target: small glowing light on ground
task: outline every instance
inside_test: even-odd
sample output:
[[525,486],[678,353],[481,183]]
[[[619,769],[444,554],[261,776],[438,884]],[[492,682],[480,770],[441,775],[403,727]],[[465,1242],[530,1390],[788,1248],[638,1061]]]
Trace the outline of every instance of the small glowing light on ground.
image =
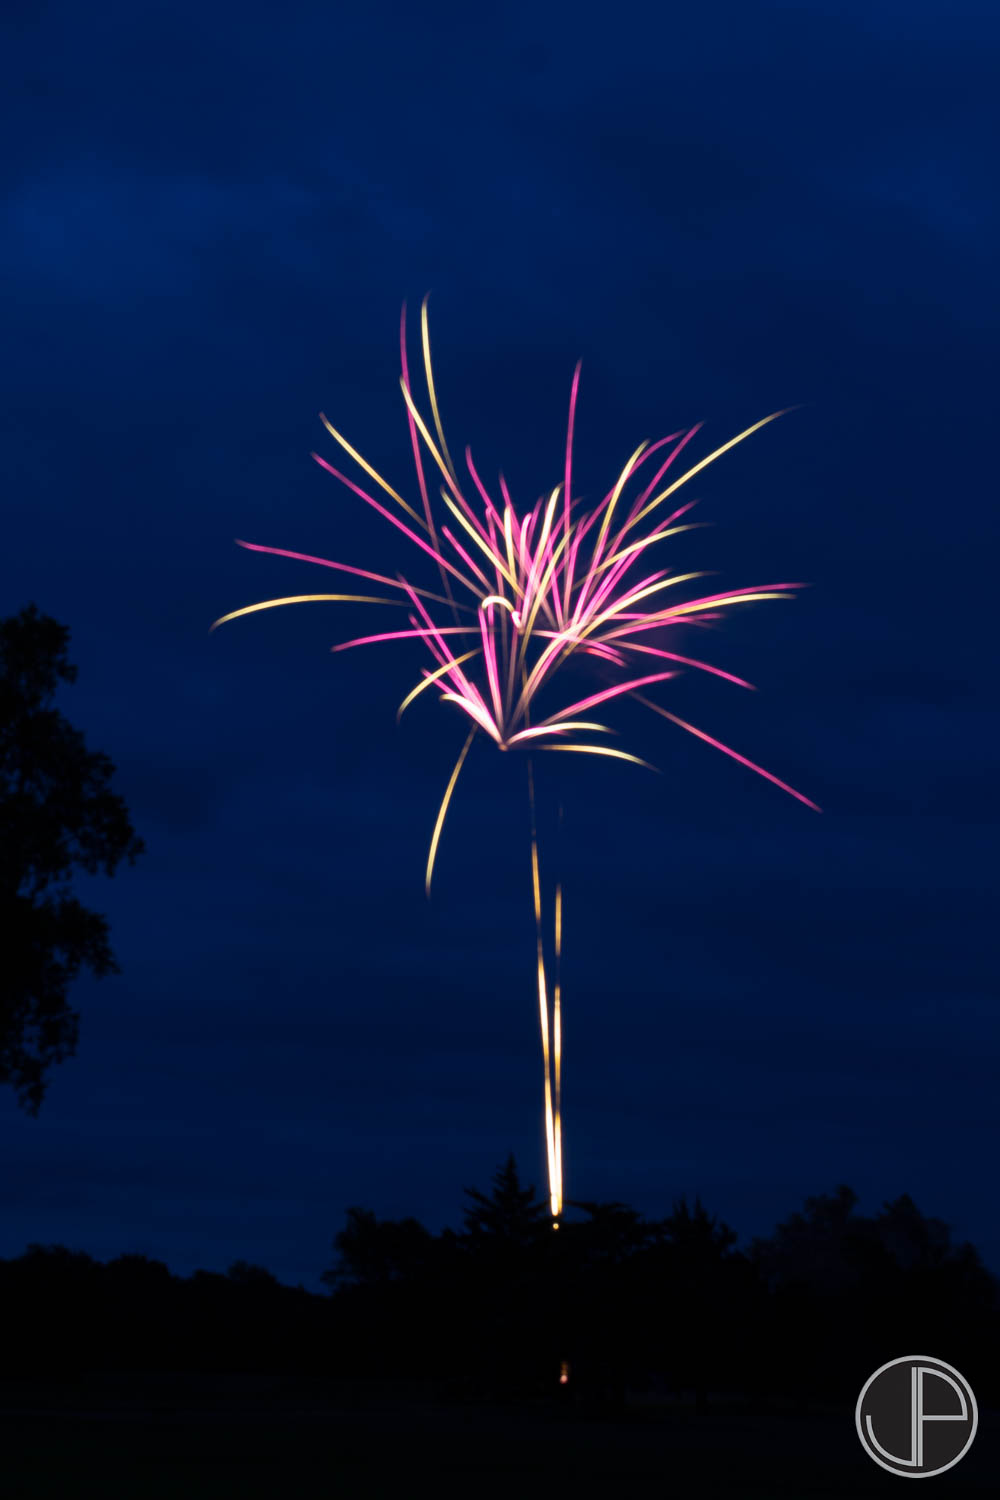
[[569,1380],[569,1363],[563,1360],[560,1367],[559,1383],[564,1386],[568,1384]]

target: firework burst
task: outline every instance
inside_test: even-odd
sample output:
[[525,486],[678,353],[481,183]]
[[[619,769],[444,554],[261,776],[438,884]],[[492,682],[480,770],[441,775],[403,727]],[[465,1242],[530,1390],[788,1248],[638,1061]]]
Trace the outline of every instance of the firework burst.
[[[580,373],[578,364],[572,381],[562,481],[519,513],[501,473],[491,495],[465,448],[466,480],[453,463],[442,427],[432,369],[425,297],[421,310],[421,343],[433,433],[416,405],[409,379],[405,304],[400,325],[401,378],[420,501],[419,510],[398,493],[321,414],[325,429],[386,498],[387,504],[314,452],[315,461],[395,527],[435,566],[441,591],[341,562],[243,541],[239,546],[320,565],[380,586],[387,593],[311,594],[270,599],[231,611],[210,627],[262,610],[305,601],[346,602],[404,608],[406,625],[344,640],[333,651],[391,642],[418,642],[429,658],[417,683],[400,704],[397,718],[424,692],[431,691],[467,724],[467,736],[448,779],[432,832],[425,875],[428,896],[444,822],[463,765],[475,739],[483,738],[502,750],[529,752],[532,886],[537,937],[537,983],[545,1081],[545,1129],[551,1211],[556,1222],[563,1202],[561,1110],[562,1015],[558,967],[561,948],[562,892],[555,887],[552,938],[556,976],[550,999],[530,753],[541,751],[586,754],[648,766],[648,762],[605,741],[614,729],[587,715],[621,698],[631,698],[765,778],[811,808],[817,805],[771,773],[655,702],[646,692],[689,667],[749,689],[751,683],[706,662],[670,649],[672,628],[717,620],[738,604],[789,598],[801,584],[782,582],[684,597],[684,586],[709,575],[658,567],[665,541],[697,525],[684,519],[695,502],[669,505],[682,487],[709,464],[784,412],[764,417],[670,480],[667,475],[701,424],[636,448],[601,502],[588,510],[572,494],[573,437]],[[601,662],[603,687],[574,699],[563,686],[571,659]],[[434,473],[435,504],[428,482]]]

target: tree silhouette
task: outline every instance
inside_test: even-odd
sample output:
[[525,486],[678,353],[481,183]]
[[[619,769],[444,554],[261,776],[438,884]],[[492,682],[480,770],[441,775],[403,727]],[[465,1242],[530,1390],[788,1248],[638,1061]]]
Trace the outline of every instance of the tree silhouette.
[[413,1277],[425,1264],[431,1251],[432,1237],[420,1223],[411,1217],[399,1221],[378,1219],[372,1211],[355,1206],[348,1209],[346,1227],[335,1236],[334,1246],[339,1255],[334,1267],[322,1273],[321,1280],[332,1289],[353,1286],[381,1286]]
[[736,1248],[733,1231],[695,1201],[678,1200],[668,1218],[648,1221],[624,1203],[574,1203],[555,1234],[510,1160],[495,1174],[492,1193],[468,1193],[470,1232],[432,1234],[415,1219],[384,1220],[355,1207],[337,1238],[338,1264],[323,1276],[329,1296],[286,1286],[261,1266],[238,1259],[225,1272],[200,1270],[183,1278],[144,1254],[126,1253],[105,1264],[61,1245],[33,1245],[12,1261],[0,1258],[0,1305],[4,1310],[0,1374],[74,1378],[88,1371],[281,1372],[323,1376],[378,1395],[409,1390],[419,1401],[488,1399],[603,1417],[624,1413],[637,1396],[648,1407],[693,1399],[709,1421],[736,1396],[763,1409],[776,1398],[786,1412],[818,1401],[852,1409],[862,1381],[919,1334],[973,1378],[978,1399],[993,1409],[1000,1399],[994,1354],[1000,1333],[999,1287],[971,1244],[954,1242],[942,1221],[922,1215],[906,1194],[865,1217],[849,1188],[810,1198],[749,1255]]
[[144,847],[131,826],[124,801],[109,789],[114,766],[106,755],[88,750],[81,735],[51,703],[57,687],[76,680],[76,667],[68,661],[69,629],[31,606],[0,622],[0,922],[6,934],[0,983],[0,1083],[11,1084],[22,1107],[36,1115],[44,1095],[47,1069],[75,1052],[80,1017],[67,1005],[67,989],[83,965],[98,977],[119,970],[109,944],[107,919],[83,906],[69,891],[73,869],[112,875],[123,857],[131,864]]
[[256,1291],[270,1290],[279,1286],[277,1279],[268,1269],[239,1258],[231,1264],[227,1273],[229,1279],[237,1285]]
[[580,1254],[586,1261],[616,1265],[630,1258],[646,1247],[656,1237],[658,1226],[646,1222],[638,1212],[620,1202],[571,1201],[568,1206],[585,1211],[590,1216],[586,1223],[572,1226],[573,1236],[579,1247]]
[[333,1242],[337,1255],[336,1266],[322,1273],[321,1282],[332,1289],[339,1287],[377,1287],[414,1277],[426,1264],[433,1238],[413,1217],[402,1220],[378,1220],[370,1209],[350,1208],[348,1212],[348,1222]]
[[749,1310],[752,1298],[745,1259],[735,1251],[737,1232],[708,1212],[698,1196],[691,1207],[684,1197],[674,1202],[671,1214],[661,1222],[662,1248],[656,1256],[661,1292],[659,1310],[650,1324],[665,1348],[671,1348],[675,1384],[692,1389],[699,1409],[707,1406],[709,1385],[731,1386],[737,1377],[732,1365],[738,1361],[741,1341],[740,1314]]
[[738,1236],[729,1226],[708,1213],[697,1195],[692,1209],[684,1197],[674,1202],[672,1213],[662,1223],[678,1261],[701,1266],[717,1263],[724,1258],[736,1243]]
[[547,1212],[545,1204],[537,1198],[534,1186],[522,1187],[512,1153],[494,1175],[492,1191],[488,1196],[471,1187],[464,1190],[468,1202],[464,1215],[465,1233],[472,1242],[488,1238],[514,1246],[524,1246],[537,1240]]
[[831,1294],[855,1287],[861,1274],[859,1259],[871,1223],[855,1213],[858,1197],[850,1187],[840,1184],[835,1193],[812,1196],[805,1200],[805,1213],[795,1212],[777,1226],[769,1238],[752,1240],[749,1253],[771,1289],[803,1290]]

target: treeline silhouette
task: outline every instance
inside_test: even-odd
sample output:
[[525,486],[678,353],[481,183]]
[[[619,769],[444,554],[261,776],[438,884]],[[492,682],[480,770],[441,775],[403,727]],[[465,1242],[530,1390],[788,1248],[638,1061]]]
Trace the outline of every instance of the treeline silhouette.
[[622,1203],[575,1203],[555,1231],[544,1203],[519,1178],[513,1157],[496,1173],[490,1192],[467,1189],[462,1230],[432,1234],[415,1219],[383,1220],[355,1206],[334,1242],[335,1262],[323,1275],[327,1295],[284,1285],[263,1268],[238,1261],[224,1274],[199,1271],[184,1279],[143,1255],[123,1255],[106,1264],[60,1246],[37,1246],[0,1264],[2,1374],[70,1378],[92,1371],[278,1371],[351,1383],[416,1383],[447,1398],[553,1399],[615,1408],[629,1392],[706,1402],[733,1397],[840,1403],[856,1394],[867,1375],[890,1358],[916,1352],[946,1359],[965,1373],[983,1404],[1000,1404],[994,1356],[1000,1329],[1000,1286],[969,1243],[954,1244],[945,1223],[922,1215],[905,1194],[871,1217],[859,1214],[850,1188],[811,1198],[765,1237],[739,1251],[735,1232],[696,1203],[679,1200],[664,1219],[646,1219]]

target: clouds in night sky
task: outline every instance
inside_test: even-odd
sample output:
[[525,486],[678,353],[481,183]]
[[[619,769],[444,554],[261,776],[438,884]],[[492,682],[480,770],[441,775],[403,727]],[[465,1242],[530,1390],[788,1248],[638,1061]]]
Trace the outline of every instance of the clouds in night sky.
[[38,1122],[1,1103],[0,1255],[49,1238],[108,1254],[140,1245],[181,1269],[244,1257],[312,1282],[348,1201],[441,1223],[512,1145],[531,1175],[541,1172],[522,769],[479,756],[457,800],[430,909],[420,885],[426,841],[459,730],[443,708],[423,703],[395,729],[394,707],[418,675],[417,653],[328,655],[361,618],[307,607],[206,629],[227,608],[315,585],[315,569],[234,548],[233,537],[395,568],[406,555],[308,456],[328,449],[320,408],[397,484],[409,485],[409,445],[396,371],[399,305],[427,291],[445,428],[527,500],[557,481],[571,369],[583,357],[576,474],[583,494],[602,492],[637,442],[704,418],[697,456],[772,408],[804,405],[701,476],[694,490],[711,528],[677,539],[677,563],[718,568],[727,584],[802,577],[814,584],[797,602],[752,609],[698,644],[709,658],[759,684],[757,695],[703,679],[669,684],[678,711],[817,798],[821,819],[668,725],[621,717],[662,777],[610,766],[546,767],[548,792],[565,800],[569,1195],[622,1197],[653,1213],[683,1190],[755,1233],[807,1194],[848,1180],[873,1202],[908,1190],[1000,1261],[1000,1221],[968,1161],[992,1150],[997,959],[990,934],[997,815],[991,563],[996,541],[994,428],[997,18],[982,6],[808,5],[623,8],[597,26],[566,5],[504,10],[294,7],[281,17],[232,7],[11,7],[0,113],[17,147],[2,174],[4,540],[0,592],[7,613],[31,600],[71,626],[80,682],[60,701],[94,746],[109,751],[148,853],[134,870],[84,888],[111,920],[121,977],[80,987],[81,1053],[55,1076]]

